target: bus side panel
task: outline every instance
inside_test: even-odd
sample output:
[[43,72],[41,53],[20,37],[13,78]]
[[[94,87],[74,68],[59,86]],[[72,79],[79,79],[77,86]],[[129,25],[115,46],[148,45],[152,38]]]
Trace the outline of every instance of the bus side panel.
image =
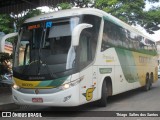
[[[117,54],[120,64],[120,65],[122,68],[123,73],[127,82],[129,83],[133,83],[134,87],[132,88],[137,88],[141,86],[144,86],[146,82],[146,75],[148,72],[150,76],[151,73],[155,74],[156,65],[154,61],[154,56],[144,54],[131,51],[123,49],[117,48],[116,49]],[[132,89],[131,87],[130,89]]]
[[116,87],[118,88],[116,92],[113,95],[127,91],[135,88],[140,87],[140,85],[138,81],[140,79],[137,76],[137,70],[135,64],[134,58],[131,51],[123,50],[125,49],[115,48],[116,55],[117,57],[115,65],[115,73]]
[[[120,82],[120,73],[123,77],[123,73],[119,65],[120,65],[116,52],[114,48],[109,48],[104,51],[99,53],[97,57],[96,56],[96,60],[95,65],[98,66],[98,72],[99,70],[98,79],[98,100],[101,96],[101,89],[103,81],[106,77],[110,77],[112,82],[112,93],[113,95],[119,93],[120,89],[124,89],[126,87],[123,87],[124,86],[126,86],[124,82],[124,85],[123,83]],[[119,85],[120,84],[123,84],[120,88]]]
[[153,82],[157,81],[158,79],[157,70],[157,66],[156,57],[154,56],[143,54],[135,52],[132,52],[135,59],[135,63],[137,68],[138,73],[139,81],[142,87],[143,86],[144,86],[146,82],[146,74],[148,73],[150,76],[151,78],[151,73],[153,73],[153,80],[154,78]]
[[[98,90],[100,90],[98,93],[98,96],[101,93],[101,89],[102,83],[105,78],[106,77],[110,77],[112,81],[112,95],[118,94],[132,89],[134,88],[134,84],[135,82],[132,75],[132,70],[135,69],[133,65],[130,63],[134,63],[133,61],[133,57],[131,55],[127,57],[127,56],[129,53],[130,52],[125,53],[127,51],[118,50],[118,53],[117,50],[114,48],[109,48],[103,52],[101,52],[97,58],[97,60],[95,64],[99,66],[99,71],[104,71],[102,72],[109,71],[110,68],[113,71],[110,73],[106,73],[108,72],[101,74],[100,72],[98,79],[99,81],[100,79],[99,86],[98,84],[99,88]],[[126,77],[127,75],[129,79],[126,79]],[[135,71],[134,74],[136,73]],[[99,61],[101,62],[98,62]]]
[[96,96],[93,96],[96,90],[94,89],[98,89],[91,83],[93,83],[92,78],[93,78],[92,71],[92,67],[93,69],[92,65],[89,65],[87,68],[83,69],[80,73],[80,77],[84,77],[82,81],[80,83],[80,104],[88,103],[89,102],[93,101],[93,98]]
[[[146,75],[146,73],[152,73],[153,71],[154,77],[154,79],[156,74],[155,72],[156,66],[155,61],[153,64],[153,56],[135,52],[124,49],[118,48],[109,48],[103,52],[101,52],[97,58],[95,65],[96,65],[100,66],[98,67],[99,71],[104,72],[103,74],[99,73],[98,78],[98,86],[99,88],[98,97],[101,92],[101,85],[104,79],[104,78],[108,76],[111,77],[112,83],[112,95],[114,95],[120,93],[137,88],[145,85]],[[110,67],[114,72],[114,76],[109,73],[104,73],[107,71],[109,71]],[[146,59],[148,60],[143,60]]]
[[115,60],[114,60],[116,56],[115,51],[113,48],[109,48],[111,49],[108,49],[102,52],[98,52],[97,56],[95,60],[94,66],[97,66],[97,89],[98,87],[97,91],[98,95],[97,93],[97,99],[100,99],[101,97],[101,92],[103,80],[107,77],[110,77],[112,82],[112,91],[113,93],[116,88],[115,84],[116,84],[114,80],[116,79],[114,79],[115,71],[114,65]]

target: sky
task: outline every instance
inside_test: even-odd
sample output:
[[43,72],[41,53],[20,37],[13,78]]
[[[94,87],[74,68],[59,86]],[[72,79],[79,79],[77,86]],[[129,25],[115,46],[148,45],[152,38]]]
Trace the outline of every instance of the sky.
[[[145,29],[138,25],[136,26],[132,26],[134,27],[140,31],[144,34],[149,37],[155,41],[160,41],[160,30],[154,32],[154,34],[150,34],[145,31]],[[148,10],[152,7],[155,6],[155,7],[159,6],[160,8],[160,1],[160,0],[159,1],[159,2],[153,3],[149,3],[148,1],[145,7],[146,12]],[[46,12],[46,13],[55,11],[53,10],[52,10],[48,7],[44,6],[46,7],[41,7],[37,8],[42,10],[42,12]]]

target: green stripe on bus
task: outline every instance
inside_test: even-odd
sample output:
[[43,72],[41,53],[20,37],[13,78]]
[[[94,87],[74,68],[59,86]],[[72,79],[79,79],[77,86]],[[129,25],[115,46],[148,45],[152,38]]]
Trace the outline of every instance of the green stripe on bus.
[[139,79],[137,75],[137,70],[135,62],[134,58],[135,59],[132,53],[132,51],[130,51],[118,48],[115,48],[116,51],[122,68],[122,70],[126,80],[128,81],[126,82],[132,83],[138,81]]
[[39,83],[37,87],[51,87],[52,86],[57,87],[61,85],[66,81],[64,80],[67,80],[69,76],[65,76],[67,77],[64,77],[53,80],[42,81]]

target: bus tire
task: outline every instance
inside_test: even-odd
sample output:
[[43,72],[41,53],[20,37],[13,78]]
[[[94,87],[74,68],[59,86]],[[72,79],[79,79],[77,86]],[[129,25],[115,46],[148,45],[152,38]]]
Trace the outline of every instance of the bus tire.
[[107,103],[107,88],[106,81],[104,80],[102,85],[101,98],[101,99],[97,101],[97,105],[100,107],[106,107]]
[[151,79],[149,78],[149,74],[147,74],[146,77],[146,83],[144,87],[145,92],[146,91],[150,90],[151,86]]
[[151,73],[150,78],[150,90],[152,87],[152,82],[153,84],[154,78],[153,73]]

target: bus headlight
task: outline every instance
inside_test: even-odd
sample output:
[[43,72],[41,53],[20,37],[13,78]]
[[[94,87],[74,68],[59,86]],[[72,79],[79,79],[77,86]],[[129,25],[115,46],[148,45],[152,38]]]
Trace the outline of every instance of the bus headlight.
[[59,87],[60,90],[64,90],[74,86],[81,82],[82,81],[84,77],[82,77],[80,78],[75,80],[71,82],[64,84]]
[[14,83],[12,86],[13,88],[17,90],[21,88],[20,87]]
[[68,89],[70,86],[70,84],[64,84],[63,87],[64,89]]

